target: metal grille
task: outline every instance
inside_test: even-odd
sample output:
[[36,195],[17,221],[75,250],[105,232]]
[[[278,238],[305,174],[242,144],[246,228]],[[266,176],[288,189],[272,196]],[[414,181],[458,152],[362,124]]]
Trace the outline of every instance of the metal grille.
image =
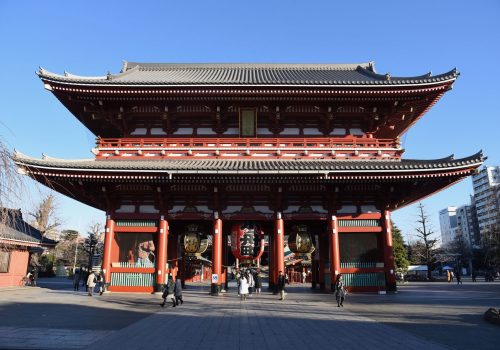
[[144,261],[142,262],[133,263],[129,262],[125,262],[113,263],[113,267],[115,267],[115,264],[119,266],[117,267],[124,268],[154,268],[155,266],[155,264],[149,261]]
[[378,227],[379,225],[379,220],[373,219],[353,219],[349,220],[338,220],[339,226],[340,227]]
[[125,227],[157,227],[159,223],[155,220],[117,220],[116,222],[116,226]]
[[352,274],[346,273],[348,274],[343,274],[345,286],[359,287],[372,286],[379,286],[381,287],[385,285],[385,278],[384,273],[374,273],[356,274]]
[[154,273],[111,273],[111,286],[133,286],[150,287],[155,285],[154,277]]
[[375,262],[341,262],[341,268],[375,268],[377,263]]

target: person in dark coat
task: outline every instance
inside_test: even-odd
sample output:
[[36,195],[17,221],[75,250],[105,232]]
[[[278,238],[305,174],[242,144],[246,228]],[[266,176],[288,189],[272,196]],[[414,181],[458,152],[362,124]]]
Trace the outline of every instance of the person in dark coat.
[[339,274],[336,279],[335,288],[335,294],[338,307],[343,307],[343,302],[345,298],[346,293],[342,275],[340,274]]
[[254,278],[255,288],[256,293],[259,294],[261,293],[262,282],[261,277],[259,271],[257,271]]
[[179,301],[181,302],[181,306],[183,304],[182,293],[182,283],[180,278],[178,277],[177,277],[174,288],[175,302],[176,305],[179,305]]
[[284,300],[285,298],[285,289],[286,279],[284,273],[283,275],[283,271],[279,271],[278,279],[277,283],[278,289],[278,291],[280,295],[280,300]]
[[80,269],[76,269],[74,274],[74,278],[73,283],[74,291],[79,291],[79,287],[81,278],[81,274]]
[[167,284],[164,289],[162,296],[163,300],[163,302],[161,305],[163,308],[168,298],[172,301],[172,306],[174,307],[176,306],[176,302],[174,294],[174,287],[175,285],[171,275],[168,277],[168,281]]

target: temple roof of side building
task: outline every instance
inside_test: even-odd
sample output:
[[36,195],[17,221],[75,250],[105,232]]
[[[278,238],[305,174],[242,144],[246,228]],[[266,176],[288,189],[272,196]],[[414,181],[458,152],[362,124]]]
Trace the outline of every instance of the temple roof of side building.
[[237,173],[246,174],[306,174],[330,172],[335,173],[397,173],[406,173],[457,170],[480,166],[485,161],[481,151],[469,157],[456,159],[452,156],[440,159],[430,160],[417,160],[409,159],[385,161],[334,160],[330,159],[314,160],[284,160],[280,159],[260,160],[197,159],[191,160],[181,159],[143,160],[97,160],[93,159],[73,160],[66,160],[47,157],[43,159],[37,159],[18,153],[14,154],[14,161],[20,166],[33,167],[41,170],[83,173],[109,172],[118,173],[143,173],[211,174]]
[[443,74],[434,76],[430,73],[421,76],[405,77],[398,77],[388,74],[377,74],[373,62],[354,64],[263,64],[255,63],[251,64],[231,63],[217,64],[213,63],[199,64],[149,63],[124,62],[123,67],[120,73],[95,77],[74,75],[66,72],[62,75],[50,72],[42,68],[37,73],[43,81],[74,85],[139,86],[301,86],[375,86],[396,85],[404,86],[411,85],[427,85],[446,82],[455,80],[459,74],[456,68]]
[[7,209],[0,208],[1,212],[0,215],[7,215],[0,225],[0,240],[10,241],[14,244],[21,244],[26,243],[48,245],[55,245],[57,242],[42,235],[40,231],[29,224],[23,219],[21,210]]

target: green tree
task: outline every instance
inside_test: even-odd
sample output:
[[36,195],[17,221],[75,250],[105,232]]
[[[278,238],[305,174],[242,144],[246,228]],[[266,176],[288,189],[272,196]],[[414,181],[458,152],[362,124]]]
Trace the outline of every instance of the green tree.
[[392,224],[392,232],[393,246],[395,266],[397,271],[404,273],[407,271],[409,263],[408,258],[408,252],[406,247],[404,241],[401,231],[396,225]]

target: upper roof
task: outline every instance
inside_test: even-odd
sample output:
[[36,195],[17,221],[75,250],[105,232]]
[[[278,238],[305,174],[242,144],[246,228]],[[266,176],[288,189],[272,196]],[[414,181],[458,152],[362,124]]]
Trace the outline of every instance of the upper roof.
[[66,72],[62,75],[50,72],[42,68],[37,73],[42,80],[56,82],[63,84],[88,85],[125,86],[149,85],[156,86],[282,86],[325,86],[406,85],[426,85],[455,80],[459,74],[456,69],[443,74],[434,76],[430,73],[424,75],[411,77],[394,77],[389,74],[377,74],[373,62],[354,64],[269,64],[255,63],[251,64],[233,63],[216,64],[214,63],[198,64],[149,63],[125,62],[120,73],[95,77],[74,75]]
[[5,224],[0,224],[0,239],[19,242],[21,245],[22,242],[40,244],[47,244],[52,245],[58,243],[43,236],[41,232],[23,220],[21,210],[7,209],[0,209],[2,212],[0,215],[6,214],[7,218]]
[[42,159],[37,159],[18,153],[14,155],[14,160],[18,165],[50,170],[90,173],[103,172],[113,175],[120,173],[138,173],[163,174],[167,173],[186,174],[222,174],[226,173],[263,174],[305,174],[331,172],[336,173],[363,173],[367,172],[380,173],[388,173],[395,172],[399,173],[429,171],[442,171],[480,166],[484,159],[482,152],[478,152],[472,156],[460,159],[456,159],[452,156],[440,159],[430,160],[421,160],[405,159],[398,161],[388,161],[330,160],[326,159],[320,160],[283,160],[279,159],[265,160],[228,160],[222,159],[200,160],[178,160],[174,159],[152,160],[97,160],[93,159],[73,160],[68,160],[46,157]]

